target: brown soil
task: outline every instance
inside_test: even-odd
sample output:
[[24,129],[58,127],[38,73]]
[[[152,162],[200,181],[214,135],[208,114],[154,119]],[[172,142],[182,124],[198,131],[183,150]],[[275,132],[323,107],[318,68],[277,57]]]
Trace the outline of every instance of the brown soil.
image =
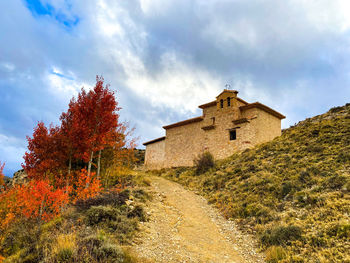
[[228,221],[221,217],[216,209],[207,204],[206,200],[192,192],[185,189],[180,185],[160,177],[152,177],[152,183],[151,188],[154,193],[154,197],[152,201],[148,203],[147,208],[150,220],[142,225],[142,229],[133,246],[132,251],[149,262],[213,262],[217,263],[232,262],[263,262],[263,256],[255,251],[256,244],[251,237],[239,231],[236,225],[232,221]]

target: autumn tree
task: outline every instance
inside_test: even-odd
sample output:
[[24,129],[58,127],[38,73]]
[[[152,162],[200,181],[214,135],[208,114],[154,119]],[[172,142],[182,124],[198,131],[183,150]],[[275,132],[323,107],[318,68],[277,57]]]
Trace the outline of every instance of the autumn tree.
[[100,166],[101,152],[106,145],[113,145],[117,128],[121,125],[118,121],[119,119],[119,114],[117,113],[120,109],[116,101],[114,92],[110,90],[108,84],[104,86],[104,81],[103,77],[96,76],[96,84],[94,88],[87,93],[83,88],[79,94],[73,109],[76,121],[81,130],[81,136],[84,140],[85,145],[88,150],[85,154],[85,159],[88,155],[88,175],[90,175],[92,162],[95,152],[98,152],[97,169],[97,177],[100,177]]
[[4,169],[5,163],[1,163],[1,160],[0,163],[0,187],[4,185],[5,183],[4,179],[4,175],[3,171]]
[[24,161],[25,159],[25,165],[24,167],[28,175],[33,178],[36,177],[42,177],[49,168],[51,168],[53,163],[49,160],[47,154],[50,148],[51,148],[50,143],[50,137],[48,129],[43,122],[39,122],[35,128],[34,127],[33,138],[27,137],[28,144],[28,148],[29,152],[25,152]]
[[[28,143],[28,152],[26,152],[24,157],[25,163],[23,166],[30,178],[40,179],[45,178],[50,174],[54,174],[61,187],[64,177],[68,187],[69,182],[69,178],[77,174],[72,172],[72,165],[75,164],[75,169],[82,169],[87,163],[87,175],[90,176],[93,162],[97,163],[96,176],[100,179],[101,167],[101,161],[102,151],[107,148],[113,150],[114,154],[122,159],[126,157],[127,147],[134,147],[128,142],[129,131],[126,125],[119,121],[119,108],[115,97],[115,93],[111,90],[109,84],[105,85],[103,77],[97,76],[95,87],[87,92],[83,87],[76,98],[72,98],[67,111],[62,113],[60,117],[61,124],[58,126],[51,125],[48,129],[41,121],[34,130],[33,137],[27,137]],[[114,163],[121,163],[118,157],[118,162]]]
[[33,139],[27,136],[28,144],[28,149],[29,151],[25,153],[24,158],[25,164],[22,165],[25,170],[30,178],[44,178],[50,173],[56,172],[65,165],[65,161],[66,157],[62,150],[63,144],[61,131],[58,126],[50,126],[48,129],[43,122],[39,122],[37,126],[34,128]]
[[[74,98],[72,98],[69,104],[68,112],[63,112],[60,117],[61,123],[61,130],[63,146],[62,151],[64,151],[67,157],[68,161],[68,175],[71,175],[72,165],[73,159],[80,160],[87,162],[89,160],[86,153],[88,152],[89,146],[89,135],[85,126],[83,126],[81,120],[79,119],[81,116],[79,113],[78,104]],[[85,97],[86,92],[82,89],[82,93]]]

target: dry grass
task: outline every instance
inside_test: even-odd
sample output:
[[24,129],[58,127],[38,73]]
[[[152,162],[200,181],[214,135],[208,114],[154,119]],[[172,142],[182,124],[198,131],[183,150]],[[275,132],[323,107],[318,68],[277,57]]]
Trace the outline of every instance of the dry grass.
[[[268,254],[277,262],[349,262],[350,244],[350,103],[345,106],[334,108],[325,114],[308,119],[295,126],[283,131],[281,136],[270,142],[234,155],[227,159],[216,163],[216,167],[201,175],[197,175],[195,169],[176,169],[164,170],[157,173],[181,183],[203,194],[209,201],[217,206],[227,218],[233,218],[246,230],[256,235],[263,249],[268,249]],[[285,253],[280,253],[278,247],[282,247]]]
[[150,197],[143,189],[133,188],[119,193],[114,191],[101,194],[101,195],[83,202],[78,202],[76,206],[69,207],[61,216],[50,221],[44,224],[40,224],[36,221],[24,220],[24,219],[1,234],[0,245],[0,254],[6,257],[5,262],[46,262],[50,263],[71,262],[89,262],[93,263],[104,262],[128,263],[135,262],[139,262],[136,256],[130,254],[125,247],[131,244],[132,239],[139,228],[138,226],[140,221],[147,220],[141,204]]

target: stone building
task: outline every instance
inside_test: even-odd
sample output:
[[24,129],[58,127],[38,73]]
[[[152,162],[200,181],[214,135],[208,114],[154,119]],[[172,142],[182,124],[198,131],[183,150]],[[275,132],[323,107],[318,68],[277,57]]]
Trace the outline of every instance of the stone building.
[[231,155],[236,152],[249,148],[261,143],[269,141],[281,135],[281,120],[286,117],[278,112],[258,102],[253,103],[249,103],[238,97],[237,98],[238,91],[226,89],[218,95],[214,101],[199,106],[202,110],[202,116],[197,117],[164,126],[166,133],[164,137],[159,138],[143,143],[146,147],[145,160],[145,165],[146,169],[155,169],[184,166],[193,166],[193,160],[201,153],[205,151],[212,153],[215,159],[222,159]]

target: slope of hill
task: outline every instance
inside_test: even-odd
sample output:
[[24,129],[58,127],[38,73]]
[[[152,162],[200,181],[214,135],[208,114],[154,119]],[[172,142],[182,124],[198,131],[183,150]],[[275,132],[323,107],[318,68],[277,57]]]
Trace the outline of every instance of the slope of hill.
[[160,171],[162,175],[179,182],[203,194],[211,203],[215,203],[227,218],[233,218],[245,229],[257,235],[260,241],[261,246],[266,252],[268,262],[350,262],[350,124],[350,103],[342,107],[333,108],[325,114],[307,119],[288,129],[284,130],[281,136],[272,141],[234,155],[227,159],[216,163],[216,167],[202,174],[197,174],[195,168],[180,168]]
[[151,198],[150,194],[144,190],[144,180],[140,176],[130,176],[124,180],[127,187],[123,190],[116,188],[106,189],[98,195],[85,200],[81,199],[63,209],[60,216],[56,217],[49,221],[40,220],[33,217],[28,218],[24,217],[6,227],[0,229],[0,262],[6,263],[43,262],[55,263],[72,262],[87,262],[95,263],[106,262],[121,263],[144,262],[130,252],[130,246],[132,245],[135,234],[139,232],[140,225],[148,219],[144,211],[144,203]]

